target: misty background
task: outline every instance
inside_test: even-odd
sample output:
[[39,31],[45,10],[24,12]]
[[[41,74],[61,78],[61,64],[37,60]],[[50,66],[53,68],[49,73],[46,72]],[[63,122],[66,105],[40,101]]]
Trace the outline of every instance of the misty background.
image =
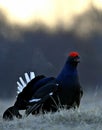
[[76,17],[75,16],[72,22],[73,22],[68,29],[63,28],[63,22],[62,24],[59,20],[59,24],[56,27],[57,29],[49,31],[49,29],[42,23],[38,24],[38,23],[35,24],[30,27],[25,27],[17,25],[18,24],[13,25],[8,23],[6,18],[2,11],[0,11],[0,98],[11,98],[15,96],[17,87],[16,83],[19,77],[19,76],[23,76],[25,72],[29,72],[34,71],[36,75],[43,74],[47,76],[52,76],[56,77],[56,76],[59,72],[63,66],[67,57],[69,52],[72,51],[78,51],[80,55],[81,59],[81,61],[78,67],[79,76],[82,87],[86,90],[90,89],[91,90],[95,91],[97,86],[100,90],[101,89],[102,83],[102,42],[101,44],[102,38],[102,10],[95,8],[91,5],[90,9],[81,14]]

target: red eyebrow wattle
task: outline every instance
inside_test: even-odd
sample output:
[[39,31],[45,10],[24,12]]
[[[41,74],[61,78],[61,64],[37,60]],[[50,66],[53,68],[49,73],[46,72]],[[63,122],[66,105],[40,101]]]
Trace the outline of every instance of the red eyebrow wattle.
[[71,52],[69,55],[69,56],[74,57],[79,56],[79,53],[77,52]]

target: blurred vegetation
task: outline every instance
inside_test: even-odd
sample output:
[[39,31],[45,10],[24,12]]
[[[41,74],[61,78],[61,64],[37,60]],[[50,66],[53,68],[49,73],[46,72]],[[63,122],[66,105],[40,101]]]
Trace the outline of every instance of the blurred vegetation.
[[55,28],[59,28],[54,32],[49,32],[49,29],[43,25],[36,25],[36,29],[35,30],[35,26],[29,27],[31,28],[26,28],[20,27],[16,25],[12,26],[7,23],[5,18],[1,12],[0,17],[0,73],[1,71],[0,78],[0,88],[1,94],[0,92],[0,97],[11,97],[16,95],[16,80],[17,82],[19,76],[22,76],[24,72],[34,71],[37,74],[44,74],[48,76],[56,76],[59,72],[63,65],[69,52],[74,50],[79,52],[81,57],[81,62],[79,66],[79,72],[80,80],[84,88],[88,88],[88,86],[93,86],[91,87],[95,88],[97,84],[101,86],[102,82],[101,78],[102,74],[102,59],[101,61],[102,53],[102,43],[101,45],[102,37],[102,25],[101,27],[102,19],[102,11],[98,10],[93,7],[92,8],[83,14],[78,16],[74,18],[74,21],[72,25],[68,30],[64,29],[63,25],[59,22],[60,24]]

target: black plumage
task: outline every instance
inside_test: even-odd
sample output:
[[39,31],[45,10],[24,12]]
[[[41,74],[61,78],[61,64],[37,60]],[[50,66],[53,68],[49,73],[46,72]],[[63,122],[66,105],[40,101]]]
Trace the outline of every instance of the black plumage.
[[[82,88],[80,84],[77,70],[77,66],[79,62],[79,54],[76,52],[71,52],[68,57],[63,68],[56,78],[52,77],[38,76],[29,82],[28,84],[18,96],[16,101],[13,107],[17,109],[18,110],[26,110],[26,115],[29,115],[30,113],[35,114],[36,112],[38,113],[42,108],[42,112],[47,111],[54,111],[58,110],[59,107],[63,107],[66,106],[66,108],[79,107],[81,98],[83,94],[83,92]],[[5,110],[3,117],[5,119],[6,112]],[[8,107],[7,111],[9,109]],[[15,115],[14,113],[13,115]],[[6,117],[7,119],[7,116]]]

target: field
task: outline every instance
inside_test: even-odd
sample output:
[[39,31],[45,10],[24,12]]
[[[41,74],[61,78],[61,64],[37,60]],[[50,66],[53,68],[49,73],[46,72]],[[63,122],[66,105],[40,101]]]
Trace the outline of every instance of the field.
[[[4,121],[2,118],[2,114],[6,108],[7,108],[12,105],[13,101],[12,100],[8,101],[0,101],[0,130],[102,130],[102,97],[101,90],[100,92],[90,93],[84,94],[82,101],[81,100],[80,110],[64,110],[66,109],[59,111],[61,112],[52,113],[46,113],[45,115],[41,114],[37,115],[38,116],[33,116],[31,115],[26,118],[20,119],[15,119],[12,121]],[[23,113],[25,112],[21,111],[22,114],[25,114]]]

